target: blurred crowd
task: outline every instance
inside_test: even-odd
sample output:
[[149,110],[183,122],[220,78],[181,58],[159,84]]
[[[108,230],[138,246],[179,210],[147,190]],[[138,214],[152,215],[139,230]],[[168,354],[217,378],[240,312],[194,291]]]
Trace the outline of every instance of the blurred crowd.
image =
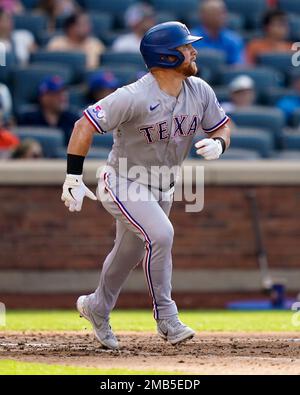
[[[300,67],[292,63],[292,58],[298,58],[292,43],[300,41],[300,1],[280,0],[151,0],[141,2],[127,0],[0,0],[0,159],[17,158],[65,157],[65,151],[74,123],[81,115],[85,107],[111,93],[120,86],[134,81],[147,72],[139,52],[140,41],[145,32],[156,23],[172,20],[184,22],[194,34],[204,36],[203,40],[197,42],[199,76],[212,85],[220,102],[231,118],[235,133],[232,146],[236,151],[236,158],[254,159],[260,157],[288,157],[300,159]],[[106,156],[99,138],[89,157]],[[282,152],[288,149],[290,153]]]

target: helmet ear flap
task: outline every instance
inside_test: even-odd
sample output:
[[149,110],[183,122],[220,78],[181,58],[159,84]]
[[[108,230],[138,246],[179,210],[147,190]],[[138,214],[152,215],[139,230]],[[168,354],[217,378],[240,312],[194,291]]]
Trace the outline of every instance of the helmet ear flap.
[[176,56],[172,55],[160,55],[160,59],[163,61],[170,62],[175,62],[176,60]]
[[170,68],[174,68],[179,66],[183,63],[184,59],[184,56],[180,51],[176,50],[167,50],[163,48],[159,48],[148,52],[148,51],[143,55],[146,65],[149,69],[153,67]]

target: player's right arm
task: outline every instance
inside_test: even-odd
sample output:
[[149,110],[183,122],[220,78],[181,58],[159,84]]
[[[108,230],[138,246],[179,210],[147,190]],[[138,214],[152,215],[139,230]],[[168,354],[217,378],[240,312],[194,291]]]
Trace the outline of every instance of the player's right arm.
[[82,117],[75,123],[68,146],[67,153],[67,172],[64,184],[63,185],[63,190],[61,198],[70,211],[80,211],[83,203],[83,198],[86,196],[93,200],[97,200],[97,199],[93,192],[86,187],[82,179],[83,165],[85,157],[88,152],[92,142],[93,136],[96,131],[94,126],[84,117]]
[[87,119],[87,118],[83,116],[79,120],[75,122],[74,126],[69,142],[67,150],[67,154],[86,156],[92,143],[93,137],[96,131],[95,128]]
[[133,111],[133,104],[132,106],[133,95],[130,94],[127,89],[121,88],[112,94],[90,106],[84,110],[84,116],[77,121],[74,126],[69,143],[67,153],[67,175],[63,187],[62,199],[70,211],[80,211],[82,206],[83,198],[86,196],[94,200],[98,198],[85,186],[82,179],[83,163],[86,156],[91,145],[94,133],[98,133],[103,134],[113,130],[118,127],[121,123],[126,122],[132,117]]

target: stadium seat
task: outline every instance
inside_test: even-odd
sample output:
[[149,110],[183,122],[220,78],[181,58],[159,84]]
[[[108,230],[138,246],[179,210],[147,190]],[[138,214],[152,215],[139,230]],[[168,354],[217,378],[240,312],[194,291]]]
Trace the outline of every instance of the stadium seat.
[[242,15],[245,18],[246,24],[250,29],[255,25],[255,20],[261,17],[264,12],[267,8],[267,0],[225,0],[225,2],[229,11]]
[[62,130],[55,128],[49,128],[33,126],[19,126],[14,129],[14,133],[22,140],[26,138],[31,138],[37,140],[41,144],[43,151],[45,157],[50,158],[57,158],[59,155],[59,150],[63,149],[64,143],[64,135]]
[[273,159],[282,160],[287,160],[300,161],[300,151],[298,150],[283,150],[285,151],[278,152],[273,158],[272,156],[272,161]]
[[296,127],[296,128],[300,127],[300,108],[299,108],[295,110],[292,115],[292,119],[291,126]]
[[80,86],[71,86],[69,89],[69,101],[71,105],[80,110],[82,110],[86,107],[87,103],[87,100],[85,92],[83,87],[79,85]]
[[14,107],[18,107],[22,104],[32,103],[36,103],[38,98],[38,87],[41,81],[46,77],[53,75],[58,75],[62,77],[67,84],[70,82],[70,73],[68,69],[64,68],[61,64],[57,65],[53,64],[49,65],[42,64],[44,65],[31,65],[27,67],[16,68],[12,72],[12,90],[14,103]]
[[283,112],[278,109],[273,107],[261,106],[253,106],[247,109],[239,109],[232,112],[228,114],[235,124],[239,127],[243,127],[260,128],[268,131],[273,139],[275,149],[280,149],[282,146],[282,134],[285,121]]
[[261,38],[263,37],[262,32],[260,29],[256,28],[252,30],[243,30],[239,32],[243,41],[245,46],[251,41],[255,39]]
[[39,107],[38,104],[27,103],[25,104],[21,104],[16,108],[15,109],[15,114],[17,119],[21,118],[26,114],[29,112],[33,112],[38,110]]
[[294,68],[291,59],[293,53],[291,52],[287,52],[279,53],[273,52],[275,53],[268,53],[260,55],[257,60],[260,65],[276,69],[280,72],[285,75],[286,81],[288,78],[288,76]]
[[95,134],[93,140],[93,145],[94,147],[103,148],[107,148],[109,151],[112,147],[113,143],[113,134],[112,132],[108,132],[105,134],[101,134],[103,135],[97,134]]
[[231,147],[219,158],[222,160],[257,160],[262,158],[256,150],[240,148],[235,148]]
[[[112,29],[113,25],[113,17],[111,14],[103,12],[89,12],[88,15],[90,19],[92,26],[92,31],[93,35],[101,39],[106,33]],[[62,30],[63,28],[64,22],[67,16],[63,15],[61,15],[56,18],[55,24],[56,30]]]
[[[274,142],[272,137],[268,131],[260,128],[252,128],[240,127],[231,134],[231,142],[229,151],[229,155],[226,151],[226,155],[230,156],[231,149],[246,150],[250,150],[252,155],[254,152],[255,154],[254,158],[268,158],[272,156],[274,151]],[[199,141],[199,135],[193,138],[193,143],[190,154],[191,157],[200,157],[196,153],[196,149],[193,144]]]
[[104,0],[84,0],[84,4],[87,10],[91,11],[95,11],[106,12],[114,15],[119,14],[123,14],[130,5],[136,2],[136,0],[110,0],[112,1]]
[[21,2],[25,9],[32,9],[36,7],[37,7],[37,6],[39,2],[39,0],[22,0]]
[[189,13],[197,13],[198,10],[199,0],[172,0],[170,4],[170,0],[151,0],[151,3],[154,7],[157,12],[164,11],[168,11],[171,9],[174,14],[180,19],[185,18],[183,17]]
[[299,150],[299,154],[300,152],[300,133],[298,132],[285,132],[283,135],[283,143],[284,149],[289,150]]
[[23,14],[18,14],[13,16],[15,30],[16,29],[24,29],[30,31],[34,36],[37,42],[40,43],[40,40],[42,35],[46,29],[47,27],[47,20],[46,16],[39,14],[29,13],[25,13]]
[[[87,159],[91,159],[106,160],[109,154],[110,150],[106,148],[102,148],[94,147],[92,146],[89,150],[89,151],[86,157]],[[67,157],[67,152],[66,148],[60,148],[59,151],[58,149],[57,158],[64,159],[68,158]]]
[[91,11],[104,12],[109,14],[113,16],[114,20],[114,27],[119,27],[123,26],[123,20],[125,11],[128,7],[136,2],[136,0],[110,0],[112,1],[106,0],[84,0],[84,5],[87,11]]
[[98,38],[102,40],[103,37],[107,35],[108,32],[112,29],[113,25],[113,18],[111,14],[102,12],[103,13],[92,12],[94,13],[89,13],[89,16],[91,21],[93,34]]
[[290,40],[291,42],[295,42],[299,41],[300,33],[300,15],[294,14],[289,14],[288,17],[289,21],[290,35],[289,33]]
[[240,14],[236,13],[228,13],[228,18],[227,27],[232,30],[239,31],[241,31],[244,27],[245,23],[244,16]]
[[297,0],[278,0],[278,4],[279,8],[289,13],[296,13],[300,14],[300,2]]
[[[256,151],[257,150],[242,148],[235,148],[231,147],[223,153],[219,159],[226,160],[254,160],[261,159],[260,153]],[[189,157],[195,159],[203,160],[203,158],[197,154],[194,145],[193,145],[190,152]],[[199,140],[195,140],[195,142],[197,141]]]
[[255,151],[263,158],[268,158],[272,156],[274,149],[274,142],[272,137],[269,132],[263,129],[251,128],[239,128],[231,134],[231,142],[230,147],[235,148],[250,149]]
[[106,71],[110,71],[114,73],[120,82],[121,85],[126,85],[137,80],[138,79],[138,75],[141,70],[135,66],[124,66],[120,67],[120,65],[116,64],[117,65],[105,66],[104,66],[92,71],[87,71],[85,75],[85,79],[87,82],[91,75],[92,75],[98,72]]
[[[300,64],[298,67],[294,67],[294,70],[292,70],[290,75],[289,78],[289,84],[291,85],[295,79],[296,79],[300,78]],[[300,61],[300,55],[298,60]]]
[[137,67],[141,70],[145,69],[145,64],[143,59],[140,53],[117,52],[105,52],[101,57],[101,65],[107,67],[111,65],[118,65],[120,68],[120,65],[133,65]]
[[210,49],[202,48],[198,50],[198,53],[196,61],[198,68],[201,69],[201,67],[205,67],[209,68],[212,74],[212,80],[211,82],[215,84],[219,82],[220,75],[221,71],[225,64],[225,54],[221,51]]
[[210,84],[212,84],[213,78],[213,74],[210,68],[209,67],[205,67],[201,66],[201,68],[198,68],[198,71],[197,76],[199,77],[205,81]]
[[[244,27],[245,23],[244,18],[242,15],[235,13],[228,13],[228,18],[227,27],[232,30],[239,31],[241,31]],[[192,12],[185,16],[184,20],[185,22],[191,29],[196,26],[199,25],[199,18],[198,13]],[[171,20],[175,20],[173,19],[168,19]]]
[[214,87],[214,91],[218,99],[219,102],[222,106],[222,102],[226,102],[230,101],[230,94],[227,86],[216,86],[218,87]]
[[31,59],[32,64],[37,63],[42,64],[46,64],[48,65],[52,63],[59,64],[68,70],[71,74],[71,78],[72,82],[81,82],[86,66],[86,57],[84,53],[80,52],[70,52],[56,51],[50,52],[42,50],[32,54]]
[[176,20],[176,15],[173,11],[167,10],[163,10],[165,11],[158,11],[155,16],[156,23],[162,23],[174,20]]
[[276,87],[272,88],[267,89],[264,94],[264,104],[271,106],[275,106],[278,101],[283,97],[286,96],[291,96],[295,95],[295,91],[289,88],[281,87]]
[[264,92],[268,89],[272,87],[279,87],[283,85],[284,80],[283,75],[279,72],[270,68],[264,67],[240,67],[237,69],[233,69],[227,66],[222,69],[221,77],[221,81],[222,85],[227,85],[235,78],[240,75],[247,75],[254,80],[255,86],[258,96],[258,100],[264,100]]
[[12,72],[14,68],[16,65],[16,60],[12,54],[10,53],[5,53],[4,57],[1,59],[0,74],[0,83],[3,83],[9,86],[11,82]]

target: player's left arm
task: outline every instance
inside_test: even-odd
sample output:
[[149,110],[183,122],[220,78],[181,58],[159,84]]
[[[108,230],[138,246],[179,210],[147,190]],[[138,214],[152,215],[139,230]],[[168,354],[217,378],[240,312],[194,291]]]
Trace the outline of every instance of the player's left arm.
[[218,159],[223,152],[229,147],[230,143],[230,128],[227,121],[227,123],[215,131],[206,134],[210,137],[201,140],[196,143],[195,146],[197,149],[197,154],[201,155],[207,160],[211,160]]
[[201,93],[201,97],[203,97],[203,114],[201,124],[202,129],[208,137],[199,141],[195,144],[197,154],[201,155],[207,160],[213,160],[219,158],[229,146],[230,142],[230,128],[229,124],[230,120],[219,103],[213,89],[206,83],[202,80],[201,85],[202,90]]

